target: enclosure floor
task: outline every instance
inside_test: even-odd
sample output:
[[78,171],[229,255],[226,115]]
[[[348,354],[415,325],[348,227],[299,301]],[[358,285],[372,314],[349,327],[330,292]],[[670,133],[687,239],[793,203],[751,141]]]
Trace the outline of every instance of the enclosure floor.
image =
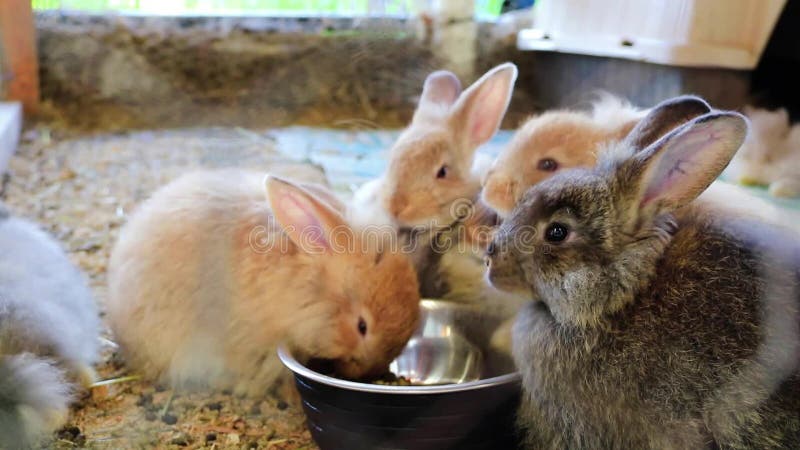
[[[73,261],[89,275],[96,299],[102,310],[106,295],[106,265],[109,251],[128,213],[157,187],[180,174],[199,167],[243,167],[266,171],[278,171],[298,177],[320,181],[324,175],[319,167],[282,154],[276,150],[275,141],[266,134],[236,129],[204,129],[96,136],[71,139],[55,136],[42,129],[28,130],[17,153],[10,163],[10,175],[3,180],[2,198],[14,213],[38,222],[64,245]],[[95,389],[83,395],[75,405],[68,426],[58,434],[52,448],[91,448],[114,449],[152,448],[283,449],[316,448],[304,426],[304,416],[300,410],[286,404],[277,392],[267,393],[260,399],[243,399],[223,394],[178,394],[144,381],[129,381]],[[100,379],[113,379],[131,374],[109,343],[98,368]],[[104,336],[114,341],[106,329]]]

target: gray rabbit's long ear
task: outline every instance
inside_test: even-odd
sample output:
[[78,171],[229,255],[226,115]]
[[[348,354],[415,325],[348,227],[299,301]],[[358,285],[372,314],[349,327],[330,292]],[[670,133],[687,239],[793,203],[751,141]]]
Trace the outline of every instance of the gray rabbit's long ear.
[[616,176],[620,186],[630,194],[622,197],[633,203],[623,205],[630,214],[628,225],[632,227],[648,222],[660,214],[673,211],[684,206],[696,198],[721,174],[743,142],[747,133],[748,126],[745,117],[735,112],[717,112],[704,115],[672,131],[649,147],[634,155],[619,168]]
[[694,96],[686,95],[673,98],[662,102],[655,106],[630,132],[625,139],[625,145],[631,147],[637,152],[643,150],[673,129],[695,118],[711,112],[711,107],[701,98]]

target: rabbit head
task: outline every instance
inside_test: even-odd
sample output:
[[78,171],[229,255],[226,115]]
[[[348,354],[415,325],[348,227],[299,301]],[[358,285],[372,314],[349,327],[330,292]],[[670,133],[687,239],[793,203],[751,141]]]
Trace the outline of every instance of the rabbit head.
[[661,111],[654,110],[638,127],[613,151],[605,152],[594,169],[579,168],[559,173],[530,189],[500,228],[488,250],[488,280],[499,289],[524,293],[533,298],[541,300],[558,322],[580,326],[590,326],[600,323],[604,316],[625,307],[648,281],[671,236],[674,212],[691,202],[709,186],[727,165],[745,138],[748,124],[742,115],[730,112],[708,113],[692,120],[643,148],[637,144],[649,141],[648,132],[657,134],[664,120],[655,120]]
[[495,134],[507,109],[517,74],[517,67],[507,62],[492,69],[461,94],[459,80],[452,73],[441,71],[430,74],[426,80],[421,98],[410,125],[400,136],[392,149],[380,196],[382,205],[400,226],[407,227],[447,226],[459,218],[451,211],[453,204],[462,199],[473,200],[480,188],[480,180],[472,170],[476,149]]
[[[305,323],[296,324],[289,339],[298,355],[332,360],[338,373],[350,379],[380,374],[386,371],[390,362],[399,354],[416,328],[419,316],[419,297],[415,271],[407,257],[382,244],[378,235],[363,236],[347,225],[339,212],[299,185],[268,175],[266,182],[268,197],[275,218],[298,252],[305,252],[318,268],[318,279],[309,282],[317,283],[323,305],[313,317]],[[311,298],[302,308],[319,308]]]
[[[483,200],[502,216],[507,216],[527,189],[562,170],[578,167],[591,167],[595,165],[599,153],[610,145],[624,138],[643,119],[645,112],[637,109],[613,96],[606,95],[594,104],[591,112],[562,110],[548,112],[530,119],[518,130],[508,147],[498,156],[484,182],[482,194]],[[661,103],[653,111],[668,111],[675,118],[679,117],[678,110],[697,116],[711,110],[703,100],[696,97],[686,96]],[[646,133],[641,133],[642,138],[653,139],[668,131],[648,125],[651,129]],[[668,126],[673,123],[657,117],[652,117],[647,120],[658,120],[660,126]]]

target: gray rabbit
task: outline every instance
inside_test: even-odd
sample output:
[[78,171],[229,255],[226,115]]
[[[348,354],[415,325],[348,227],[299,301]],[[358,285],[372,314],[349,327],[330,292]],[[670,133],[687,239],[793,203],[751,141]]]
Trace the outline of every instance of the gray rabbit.
[[659,105],[623,142],[605,152],[595,168],[564,171],[528,190],[496,235],[488,250],[489,280],[499,289],[524,293],[537,300],[523,308],[513,329],[513,354],[523,376],[524,400],[518,417],[530,448],[563,449],[692,449],[797,448],[800,444],[800,280],[800,245],[797,234],[721,208],[698,197],[725,168],[745,138],[748,124],[742,115],[730,112],[711,112],[697,116],[685,102],[696,102],[690,97]]
[[65,423],[73,390],[72,379],[88,384],[94,380],[92,365],[96,360],[98,353],[99,317],[85,278],[69,261],[59,245],[34,224],[10,215],[0,203],[0,448],[21,448],[37,444],[40,438]]

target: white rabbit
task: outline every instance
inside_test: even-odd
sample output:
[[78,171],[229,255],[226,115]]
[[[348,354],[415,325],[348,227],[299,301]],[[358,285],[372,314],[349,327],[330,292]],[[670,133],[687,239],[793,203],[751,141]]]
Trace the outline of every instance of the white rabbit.
[[99,341],[99,316],[85,277],[72,265],[58,244],[31,222],[11,216],[0,204],[0,447],[17,448],[32,445],[64,423],[68,415],[68,407],[74,387],[71,380],[75,379],[87,385],[95,380],[93,366],[98,357]]

